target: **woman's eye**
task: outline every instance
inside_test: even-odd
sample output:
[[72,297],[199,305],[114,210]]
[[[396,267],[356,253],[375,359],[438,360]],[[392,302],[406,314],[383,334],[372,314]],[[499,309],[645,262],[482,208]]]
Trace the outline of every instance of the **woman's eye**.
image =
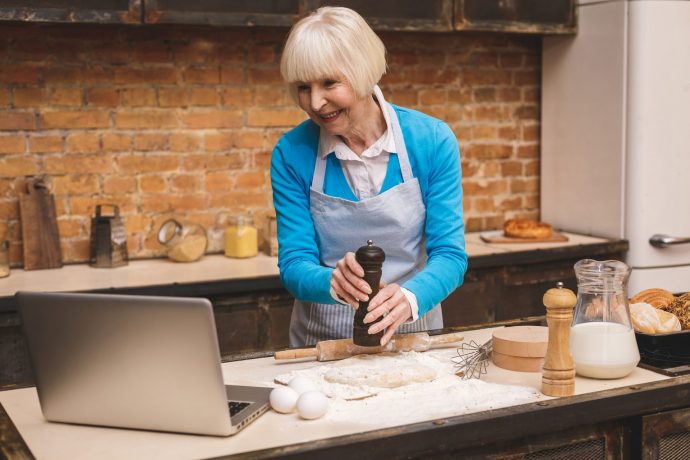
[[330,87],[336,84],[337,82],[334,80],[326,80],[325,79],[324,84],[326,87]]
[[309,90],[309,86],[307,85],[297,85],[297,90],[300,92]]

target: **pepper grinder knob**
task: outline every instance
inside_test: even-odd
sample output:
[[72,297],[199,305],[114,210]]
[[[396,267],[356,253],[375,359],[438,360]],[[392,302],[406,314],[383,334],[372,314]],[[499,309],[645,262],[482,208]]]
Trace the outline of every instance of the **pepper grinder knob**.
[[[356,252],[355,256],[357,261],[362,267],[364,271],[364,279],[369,285],[372,292],[368,295],[371,300],[379,291],[379,286],[382,274],[382,266],[385,259],[385,253],[380,247],[374,246],[372,240],[368,240],[367,245],[359,248]],[[381,339],[385,331],[381,331],[375,334],[369,334],[368,329],[383,318],[381,316],[376,322],[364,324],[364,318],[368,312],[369,299],[368,301],[360,301],[353,322],[353,344],[361,346],[380,346]]]
[[570,330],[573,314],[573,310],[577,300],[575,295],[571,290],[564,288],[562,283],[558,283],[557,288],[550,289],[543,295],[543,302],[547,311],[546,317],[548,326],[548,343],[544,366],[542,372],[542,393],[549,396],[569,396],[574,394],[575,386],[575,371],[570,349]]

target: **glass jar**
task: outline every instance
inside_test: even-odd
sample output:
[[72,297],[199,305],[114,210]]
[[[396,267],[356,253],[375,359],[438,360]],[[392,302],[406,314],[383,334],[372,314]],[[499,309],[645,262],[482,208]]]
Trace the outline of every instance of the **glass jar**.
[[577,375],[603,379],[621,378],[629,374],[638,364],[640,357],[630,317],[627,294],[627,283],[631,269],[623,262],[613,260],[601,261],[585,259],[576,263],[574,267],[578,283],[577,301],[571,329],[571,351]]
[[9,241],[5,240],[0,242],[0,278],[6,277],[10,275],[9,245]]
[[265,238],[266,244],[266,254],[272,257],[277,257],[278,253],[277,225],[277,224],[275,211],[267,213],[266,224],[266,234]]
[[169,219],[162,224],[158,233],[158,241],[166,247],[167,251],[167,256],[171,259],[178,262],[192,262],[198,260],[204,255],[207,248],[208,241],[206,230],[199,224],[188,222],[181,222],[175,219]]
[[244,258],[256,256],[258,252],[258,240],[257,229],[254,227],[252,218],[247,216],[232,216],[228,218],[228,224],[225,230],[224,236],[225,244],[224,256],[235,258]]

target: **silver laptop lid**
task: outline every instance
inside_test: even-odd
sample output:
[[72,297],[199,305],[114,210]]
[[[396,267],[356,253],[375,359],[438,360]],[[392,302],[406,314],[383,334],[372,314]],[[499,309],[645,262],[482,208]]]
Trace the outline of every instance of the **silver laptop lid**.
[[232,432],[225,388],[223,381],[212,306],[207,299],[95,294],[66,294],[19,292],[17,297],[42,410],[46,419],[53,421],[224,436]]

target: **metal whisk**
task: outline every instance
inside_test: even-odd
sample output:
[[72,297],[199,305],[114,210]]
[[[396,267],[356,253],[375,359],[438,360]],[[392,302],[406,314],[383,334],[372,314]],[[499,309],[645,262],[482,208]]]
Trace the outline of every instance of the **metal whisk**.
[[468,343],[463,343],[457,350],[458,356],[451,358],[457,370],[456,375],[464,379],[479,378],[486,373],[492,349],[492,340],[490,339],[482,345],[477,343],[473,340]]

